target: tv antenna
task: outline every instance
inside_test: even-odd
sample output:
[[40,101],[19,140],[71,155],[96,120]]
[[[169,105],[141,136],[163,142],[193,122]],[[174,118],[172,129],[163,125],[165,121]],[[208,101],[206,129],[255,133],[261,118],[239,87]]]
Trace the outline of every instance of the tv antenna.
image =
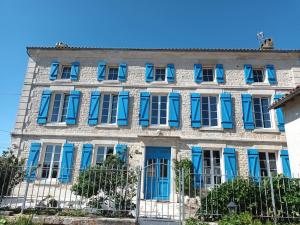
[[258,34],[257,32],[257,39],[259,42],[259,44],[262,44],[265,38],[264,37],[264,33],[263,32],[259,32]]

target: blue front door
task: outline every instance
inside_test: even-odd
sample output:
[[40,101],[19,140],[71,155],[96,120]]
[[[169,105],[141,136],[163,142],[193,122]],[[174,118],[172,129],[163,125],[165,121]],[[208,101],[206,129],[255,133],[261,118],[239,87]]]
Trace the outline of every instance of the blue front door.
[[145,199],[169,200],[170,188],[170,170],[171,148],[169,147],[146,147],[145,168],[145,172],[144,176],[145,178],[144,183],[144,187]]

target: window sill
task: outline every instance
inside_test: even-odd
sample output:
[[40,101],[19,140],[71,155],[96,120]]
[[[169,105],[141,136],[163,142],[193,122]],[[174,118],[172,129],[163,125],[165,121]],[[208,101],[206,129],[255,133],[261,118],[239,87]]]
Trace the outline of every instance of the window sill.
[[218,85],[220,84],[216,82],[218,81],[203,81],[199,84],[202,85]]
[[69,77],[69,79],[57,79],[52,82],[54,83],[72,83],[72,81]]
[[99,128],[112,129],[119,129],[119,126],[116,124],[100,124],[95,126],[97,127],[95,128]]
[[118,80],[104,80],[100,83],[107,84],[119,84],[122,83]]
[[270,84],[265,82],[254,82],[253,81],[252,86],[270,86]]
[[48,123],[44,126],[47,127],[67,127],[67,125],[64,121],[63,123]]
[[152,85],[164,85],[168,84],[168,81],[153,81],[149,84]]
[[160,125],[162,126],[158,125],[152,125],[151,127],[151,125],[147,128],[154,130],[170,130],[170,126],[166,125]]
[[256,133],[278,133],[279,135],[280,131],[279,130],[273,129],[264,128],[266,129],[262,128],[259,128],[261,129],[254,129],[253,132]]
[[202,127],[198,129],[201,131],[224,131],[224,128],[220,127]]

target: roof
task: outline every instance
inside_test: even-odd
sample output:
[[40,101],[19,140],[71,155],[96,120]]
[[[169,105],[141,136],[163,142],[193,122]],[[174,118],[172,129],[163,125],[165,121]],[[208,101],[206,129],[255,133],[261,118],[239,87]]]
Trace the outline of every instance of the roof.
[[68,46],[70,47],[27,47],[27,51],[36,49],[39,50],[112,50],[133,51],[175,51],[179,52],[183,51],[198,52],[257,52],[284,53],[300,53],[300,49],[274,49],[268,50],[245,48],[112,48],[90,47],[72,47]]
[[268,108],[272,109],[276,109],[281,107],[289,101],[293,99],[295,97],[299,95],[300,95],[300,85],[295,88],[291,90],[290,91],[290,92],[286,94],[275,102]]

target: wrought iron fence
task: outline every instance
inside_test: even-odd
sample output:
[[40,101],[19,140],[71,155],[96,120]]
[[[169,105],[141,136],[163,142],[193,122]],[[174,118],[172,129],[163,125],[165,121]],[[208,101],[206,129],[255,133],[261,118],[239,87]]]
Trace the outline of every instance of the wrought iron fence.
[[[158,188],[159,176],[154,179],[146,179],[147,168],[132,168],[127,166],[117,167],[107,167],[99,165],[78,172],[74,168],[44,167],[31,167],[29,170],[23,166],[6,166],[4,170],[0,171],[0,207],[4,208],[25,210],[30,209],[54,209],[58,210],[67,209],[81,210],[85,212],[107,216],[166,218],[182,221],[190,217],[197,217],[207,220],[215,220],[233,211],[239,213],[248,211],[255,217],[276,220],[300,220],[300,180],[296,178],[288,178],[281,175],[275,176],[267,176],[254,179],[252,177],[230,176],[218,174],[196,174],[189,170],[170,168],[170,184],[164,186],[169,194],[161,198],[153,198],[154,191],[146,188],[153,187]],[[164,172],[159,174],[166,176]],[[148,181],[152,185],[147,185]],[[166,168],[162,166],[158,168]]]

